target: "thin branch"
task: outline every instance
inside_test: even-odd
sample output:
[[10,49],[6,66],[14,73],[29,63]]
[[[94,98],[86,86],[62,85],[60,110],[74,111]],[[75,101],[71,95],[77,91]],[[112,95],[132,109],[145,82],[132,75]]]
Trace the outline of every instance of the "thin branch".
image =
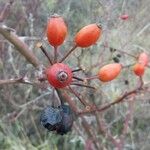
[[56,46],[54,46],[54,63],[57,63],[58,51],[58,47]]
[[0,80],[0,85],[10,84],[14,84],[19,83],[33,85],[39,83],[37,82],[32,82],[28,80],[21,77],[22,78],[10,79]]
[[146,24],[137,34],[137,36],[139,36],[146,30],[150,27],[150,23]]
[[79,94],[76,92],[69,86],[69,88],[70,92],[74,94],[85,107],[89,105],[88,104],[84,99],[80,98]]
[[72,97],[69,97],[67,93],[64,91],[62,93],[65,100],[69,105],[73,111],[77,114],[78,110],[78,107],[77,109],[75,102],[70,98]]
[[84,70],[81,68],[76,69],[72,70],[72,72],[76,72]]
[[19,105],[20,108],[25,108],[32,107],[34,103],[35,104],[36,103],[43,98],[48,95],[50,95],[50,92],[47,92],[43,94],[30,101],[25,103],[26,104]]
[[110,107],[123,101],[124,99],[133,94],[137,94],[136,93],[140,91],[138,90],[142,90],[141,84],[140,87],[137,88],[128,92],[124,92],[126,93],[124,94],[120,97],[118,98],[114,101],[104,105],[98,108],[98,107],[93,108],[95,107],[91,108],[93,109],[88,110],[84,110],[81,112],[79,112],[79,115],[82,115],[88,113],[92,113],[96,111],[101,112],[110,108]]
[[52,66],[53,64],[50,57],[45,49],[42,45],[42,43],[38,42],[36,46],[42,50],[42,51],[49,61]]
[[[15,46],[20,53],[26,58],[29,63],[30,63],[35,67],[40,67],[41,65],[40,61],[38,59],[34,54],[29,48],[27,44],[26,45],[23,41],[22,42],[19,38],[14,32],[11,31],[14,31],[10,28],[3,25],[0,25],[0,34],[2,34],[5,38],[6,39]],[[64,97],[62,96],[62,92],[60,90],[56,89],[56,91],[61,101],[65,101]],[[5,83],[7,82],[9,81],[5,81]],[[4,81],[3,82],[4,84]]]
[[98,79],[98,75],[94,75],[96,76],[86,77],[84,80],[84,81],[96,79]]
[[64,104],[65,100],[62,94],[62,91],[56,88],[55,89],[59,97],[59,99],[61,103],[61,105]]
[[40,66],[40,62],[39,61],[30,49],[29,49],[28,45],[24,43],[24,42],[20,40],[18,36],[13,32],[10,31],[9,28],[3,25],[0,25],[0,34],[2,34],[9,42],[13,44],[16,48],[27,60],[29,62],[35,67],[39,67]]
[[84,82],[84,79],[74,76],[73,77],[73,78],[79,81],[80,81]]
[[74,45],[68,52],[60,61],[60,63],[64,61],[77,47],[77,45]]

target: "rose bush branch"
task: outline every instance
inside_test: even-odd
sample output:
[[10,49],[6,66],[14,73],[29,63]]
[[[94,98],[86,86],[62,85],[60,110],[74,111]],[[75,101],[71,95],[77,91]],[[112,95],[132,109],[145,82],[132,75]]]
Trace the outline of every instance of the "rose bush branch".
[[21,77],[20,78],[10,79],[8,79],[0,80],[0,85],[11,84],[18,84],[16,83],[28,84],[32,85],[36,84],[36,82],[32,82],[25,78]]
[[[98,107],[92,106],[94,107],[89,110],[84,110],[78,113],[80,115],[91,113],[95,112],[96,111],[101,112],[108,109],[114,105],[122,102],[127,98],[130,96],[133,96],[131,95],[136,94],[140,92],[140,91],[144,91],[143,83],[141,84],[140,85],[140,86],[130,91],[126,92],[121,96],[112,102],[108,103],[109,104],[105,104],[102,106]],[[147,87],[146,85],[145,90]]]
[[8,27],[4,25],[0,24],[0,35],[1,33],[4,37],[5,38],[16,47],[16,51],[17,49],[27,60],[29,62],[35,67],[39,67],[41,64],[39,60],[37,58],[33,53],[32,50],[29,49],[28,45],[24,43],[24,42],[19,39],[19,37],[14,33],[16,32],[12,32],[9,27]]
[[[0,32],[8,41],[14,45],[17,49],[27,60],[30,63],[37,68],[42,64],[40,62],[33,53],[24,42],[20,40],[18,36],[13,32],[12,32],[8,29],[10,28],[2,25],[0,27]],[[1,84],[12,83],[20,82],[20,79],[16,79],[12,80],[1,80]],[[63,93],[59,90],[57,90],[58,96],[59,94],[60,99],[65,101],[61,93]],[[72,107],[74,105],[73,103]]]
[[[142,58],[141,62],[140,59],[136,60],[138,65],[134,67],[134,73],[138,76],[140,76],[139,85],[134,89],[130,91],[125,92],[123,95],[118,97],[115,101],[102,105],[96,105],[96,102],[90,105],[86,98],[82,98],[80,94],[70,87],[73,83],[77,85],[77,86],[81,86],[80,82],[78,83],[72,81],[71,79],[81,81],[81,78],[74,76],[71,68],[66,64],[61,63],[76,49],[76,47],[85,48],[95,44],[100,36],[102,32],[102,28],[96,24],[91,24],[84,27],[75,35],[74,42],[75,46],[59,61],[60,63],[57,63],[57,59],[58,54],[56,48],[61,45],[64,41],[67,33],[67,27],[64,22],[62,17],[58,15],[53,15],[48,23],[47,32],[47,36],[49,43],[54,49],[54,62],[52,62],[50,58],[46,52],[41,45],[39,46],[43,52],[47,57],[50,63],[49,67],[44,69],[41,73],[47,76],[47,80],[50,84],[56,91],[60,99],[61,103],[62,111],[64,106],[70,109],[70,106],[74,112],[81,117],[81,121],[84,128],[86,132],[92,139],[96,149],[100,149],[99,148],[97,141],[98,138],[89,123],[85,119],[82,115],[86,115],[88,113],[95,115],[108,109],[112,106],[120,103],[131,96],[131,97],[143,90],[145,90],[144,84],[141,76],[144,74],[145,67],[147,64],[147,60]],[[27,60],[29,62],[35,67],[39,69],[43,65],[37,58],[34,54],[25,43],[21,41],[17,35],[15,34],[14,30],[3,25],[0,25],[0,33],[17,48],[17,49]],[[106,65],[99,69],[99,71],[96,76],[96,79],[98,79],[102,82],[108,82],[116,78],[117,78],[123,67],[123,64],[115,63]],[[106,128],[107,124],[102,119],[102,122],[97,119],[97,125],[101,126],[101,130],[103,130],[104,134],[103,136],[107,136],[118,149],[119,150],[121,149],[122,145],[124,139],[119,139],[120,141],[111,135],[111,132]],[[66,87],[69,88],[71,93],[80,100],[81,103],[85,106],[85,110],[79,112],[76,105],[71,98],[66,95],[64,96],[63,92]],[[1,84],[18,83],[28,82],[23,78],[19,79],[1,81]],[[126,134],[130,118],[127,114],[124,124],[124,128],[122,132],[122,136]],[[62,130],[62,128],[55,128],[52,130],[46,126],[43,121],[43,126],[50,131],[55,131],[59,134],[59,129]],[[132,57],[137,58],[133,55],[123,51],[118,50],[120,53],[128,55]],[[65,120],[61,118],[62,121],[61,126],[67,126],[67,123],[63,122]],[[33,104],[29,102],[21,107],[25,108],[28,103],[28,105]],[[49,106],[50,109],[56,109],[61,110],[58,108],[53,108],[53,106]],[[69,104],[69,106],[64,104],[66,100]],[[64,134],[71,130],[71,125],[68,131],[64,132]],[[81,61],[78,62],[79,68],[81,64]],[[52,118],[48,113],[47,118]],[[101,125],[101,123],[104,124],[104,129]],[[46,83],[44,79],[40,81]],[[71,114],[67,114],[69,118]],[[60,33],[60,28],[63,30]],[[92,88],[91,86],[84,86]],[[44,116],[41,120],[42,124],[42,119],[44,120]],[[46,108],[42,111],[45,112]],[[62,90],[58,89],[62,87]],[[91,79],[90,77],[86,80]],[[23,111],[22,109],[21,115]],[[111,71],[111,76],[110,74]]]

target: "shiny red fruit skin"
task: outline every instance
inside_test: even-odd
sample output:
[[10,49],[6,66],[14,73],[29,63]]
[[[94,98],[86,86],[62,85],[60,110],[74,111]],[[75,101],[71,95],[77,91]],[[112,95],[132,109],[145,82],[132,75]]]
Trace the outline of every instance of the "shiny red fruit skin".
[[[68,66],[68,65],[61,63],[57,63],[51,66],[46,69],[46,73],[48,82],[54,87],[57,88],[63,88],[69,85],[72,81],[72,75],[73,77],[72,71]],[[61,82],[58,78],[58,74],[61,72],[66,72],[68,76],[67,80],[62,82],[62,80]]]
[[98,75],[99,80],[103,82],[108,82],[116,78],[118,78],[116,77],[120,74],[122,67],[122,65],[118,63],[112,63],[114,64],[109,64],[104,66],[99,70]]
[[135,74],[135,75],[139,76],[143,76],[145,71],[145,66],[142,64],[138,63],[133,66],[133,70]]
[[47,36],[48,40],[51,45],[56,47],[62,44],[64,41],[67,34],[67,27],[62,17],[58,15],[53,15],[49,20],[47,26]]
[[76,44],[78,47],[84,47],[82,48],[87,47],[88,47],[96,43],[97,41],[101,36],[102,32],[102,28],[100,27],[96,24],[90,24],[82,28],[81,29],[75,36],[74,40]]

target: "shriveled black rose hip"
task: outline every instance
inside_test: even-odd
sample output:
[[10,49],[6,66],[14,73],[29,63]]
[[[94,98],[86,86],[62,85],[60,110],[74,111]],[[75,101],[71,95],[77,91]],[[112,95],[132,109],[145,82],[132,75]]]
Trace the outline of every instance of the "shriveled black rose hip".
[[62,120],[61,125],[56,131],[57,131],[57,133],[62,135],[68,133],[70,130],[71,132],[71,130],[73,123],[73,113],[69,106],[67,105],[61,105],[60,107],[62,116]]
[[58,107],[55,107],[55,108],[51,106],[49,106],[43,110],[41,116],[40,120],[43,126],[50,131],[56,131],[57,134],[63,135],[67,133],[72,130],[71,129],[73,124],[73,113],[69,106],[70,105],[66,105],[64,104]]
[[49,106],[43,110],[41,115],[40,120],[43,126],[49,130],[49,131],[53,131],[57,129],[61,125],[62,117],[60,110],[57,108],[51,107],[53,106]]

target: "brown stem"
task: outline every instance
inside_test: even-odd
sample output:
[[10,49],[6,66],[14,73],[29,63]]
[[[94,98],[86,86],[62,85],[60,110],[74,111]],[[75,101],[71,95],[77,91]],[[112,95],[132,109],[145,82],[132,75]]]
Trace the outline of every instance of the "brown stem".
[[75,45],[75,46],[71,48],[68,52],[59,62],[61,63],[74,51],[77,47],[77,45]]
[[19,39],[19,37],[14,33],[9,30],[9,28],[3,25],[0,25],[0,34],[2,34],[7,40],[13,44],[16,48],[27,60],[28,61],[35,67],[41,66],[40,65],[40,63],[38,59],[37,58],[25,43]]
[[[5,26],[0,25],[0,32],[9,42],[13,44],[22,55],[26,58],[29,63],[30,63],[35,67],[39,67],[41,65],[40,62],[34,54],[23,41],[21,41],[17,35],[9,30],[9,28]],[[58,89],[56,89],[56,91],[59,97],[63,104],[63,101],[65,101],[64,97],[62,96],[62,92]],[[8,84],[8,81],[5,81],[5,83],[7,82]],[[10,81],[13,82],[14,84],[14,81]],[[3,82],[4,84],[4,81]]]
[[62,94],[61,90],[60,90],[56,88],[55,89],[59,97],[61,104],[62,106],[64,104],[65,100]]
[[[28,62],[32,64],[35,67],[40,67],[41,64],[37,57],[35,56],[33,52],[29,49],[27,43],[26,45],[23,41],[22,42],[19,38],[15,33],[11,32],[13,30],[8,30],[11,29],[5,26],[1,25],[0,26],[0,32],[5,38],[6,39],[15,46],[20,53],[26,58]],[[57,92],[59,97],[61,101],[65,101],[64,97],[62,95],[62,91],[61,91],[58,89],[56,89],[56,93]]]
[[69,88],[70,92],[74,94],[85,107],[89,105],[88,104],[84,99],[80,98],[79,94],[76,92],[69,86]]
[[54,63],[57,63],[57,61],[58,51],[57,53],[58,47],[56,46],[54,46]]
[[98,108],[98,106],[96,109],[96,107],[92,109],[88,110],[85,110],[81,112],[79,112],[79,115],[82,115],[88,113],[92,113],[96,111],[101,112],[105,110],[110,108],[112,106],[121,102],[126,98],[131,95],[137,93],[140,89],[141,91],[141,86],[131,91],[124,94],[120,97],[114,101],[104,105],[104,106]]
[[80,68],[72,70],[72,72],[77,72],[83,70],[82,68]]
[[88,80],[98,79],[98,76],[96,74],[95,76],[87,77],[84,79],[85,81]]
[[11,84],[21,83],[24,84],[34,85],[35,83],[34,81],[34,83],[24,79],[25,78],[20,77],[22,78],[10,79],[0,80],[0,85]]
[[38,42],[37,45],[38,48],[40,48],[49,61],[52,66],[53,64],[52,62],[51,59],[48,54],[44,47],[43,48],[42,43]]
[[62,93],[65,101],[67,102],[73,111],[77,114],[78,112],[78,107],[77,109],[75,102],[70,98],[72,97],[69,97],[67,93],[64,91],[62,92],[64,93]]
[[83,81],[84,83],[84,79],[74,76],[73,77],[73,78],[79,81]]
[[0,80],[0,85],[11,84],[17,83],[21,80],[19,79],[6,79],[4,80]]
[[138,90],[139,89],[136,89],[131,91],[127,93],[126,93],[122,96],[113,102],[110,103],[100,108],[98,108],[98,111],[103,111],[118,103],[122,102],[125,98],[131,95],[136,93]]

